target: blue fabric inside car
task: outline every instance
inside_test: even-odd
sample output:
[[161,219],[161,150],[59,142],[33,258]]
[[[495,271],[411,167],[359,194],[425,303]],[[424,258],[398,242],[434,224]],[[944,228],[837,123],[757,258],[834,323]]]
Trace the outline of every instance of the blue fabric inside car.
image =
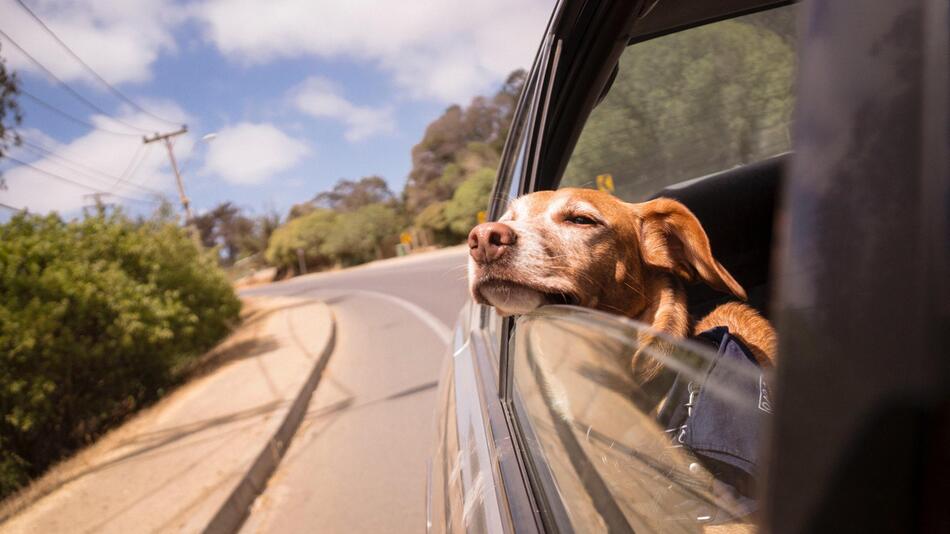
[[697,520],[712,524],[730,521],[752,514],[756,509],[754,479],[756,474],[764,419],[772,412],[768,385],[763,372],[749,350],[741,340],[731,335],[726,327],[717,327],[698,334],[698,339],[717,348],[716,357],[709,363],[702,381],[691,380],[681,375],[676,377],[658,419],[666,427],[674,446],[687,448],[715,478],[712,487],[713,495],[729,504],[730,513],[712,505],[696,512]]

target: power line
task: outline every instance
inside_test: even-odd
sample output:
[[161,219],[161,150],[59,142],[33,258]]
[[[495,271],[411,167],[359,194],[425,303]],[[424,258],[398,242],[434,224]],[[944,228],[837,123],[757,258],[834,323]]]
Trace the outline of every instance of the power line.
[[0,202],[0,207],[2,207],[13,211],[26,212],[26,208],[19,208]]
[[77,124],[96,130],[113,135],[140,138],[140,134],[125,132],[121,132],[96,126],[88,122],[78,118],[66,112],[19,87],[20,93],[42,107],[59,115]]
[[[23,143],[28,149],[44,157],[48,157],[69,163],[79,168],[70,168],[71,171],[80,173],[91,178],[102,180],[109,182],[114,182],[109,190],[114,190],[116,186],[124,182],[145,192],[152,194],[161,195],[161,192],[144,186],[128,183],[123,176],[117,176],[95,168],[69,158],[43,146],[24,139]],[[141,145],[138,145],[138,151],[132,156],[136,157],[141,150]],[[129,165],[126,170],[131,166],[132,162],[131,159]]]
[[117,182],[111,187],[114,188],[119,182],[126,181],[131,177],[130,172],[134,167],[137,171],[138,166],[142,161],[137,159],[143,151],[143,145],[139,144],[136,148],[136,150],[123,171],[117,179]]
[[179,123],[165,119],[145,109],[132,100],[107,81],[93,69],[44,23],[42,19],[34,12],[21,0],[16,0],[19,5],[52,37],[82,66],[111,92],[117,97],[134,107],[136,109],[154,118],[165,123],[178,126]]
[[[23,166],[50,177],[68,183],[96,192],[103,193],[108,193],[91,186],[46,170],[40,168],[10,156],[4,156],[4,157]],[[130,197],[113,193],[109,193],[116,197],[133,202],[146,203],[154,203],[157,201]]]
[[[145,146],[145,150],[140,152],[142,156],[133,164],[131,160],[126,170],[121,177],[123,182],[133,185],[138,185],[134,182],[131,182],[132,179],[138,171],[138,170],[150,154],[152,146]],[[162,193],[158,192],[156,194],[162,195]]]
[[[45,153],[27,145],[26,149],[43,158],[46,158],[54,164],[72,173],[76,173],[84,179],[94,180],[98,183],[97,187],[101,187],[110,192],[114,191],[117,185],[123,181],[120,178],[112,176],[95,174],[91,172],[85,171],[79,168],[68,165],[56,160],[61,159],[58,155],[51,153]],[[162,195],[159,191],[148,188],[144,186],[140,186],[133,184],[129,184],[138,189],[135,193]],[[111,183],[112,185],[107,187],[105,183]]]
[[148,130],[134,125],[112,116],[112,115],[94,103],[83,96],[69,85],[58,77],[49,69],[31,55],[13,39],[0,28],[0,35],[8,41],[23,54],[33,63],[45,72],[60,86],[79,100],[92,109],[118,123],[131,128],[146,133],[150,132]]
[[40,144],[32,142],[27,139],[22,139],[22,144],[36,151],[40,151],[46,155],[70,163],[88,171],[90,171],[108,178],[115,179],[116,177],[106,172],[69,158],[58,153]]

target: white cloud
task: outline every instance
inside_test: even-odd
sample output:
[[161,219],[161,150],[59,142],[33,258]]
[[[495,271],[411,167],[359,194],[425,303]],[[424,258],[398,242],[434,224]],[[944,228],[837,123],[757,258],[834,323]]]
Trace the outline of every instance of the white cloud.
[[[97,130],[92,131],[67,143],[61,144],[36,129],[26,128],[19,130],[25,143],[11,152],[11,156],[38,168],[88,186],[84,187],[56,179],[36,170],[7,161],[3,172],[8,189],[0,193],[3,202],[15,206],[28,208],[31,212],[42,213],[53,211],[69,214],[93,202],[87,195],[97,190],[116,194],[103,201],[124,205],[131,209],[151,209],[154,205],[130,201],[123,197],[152,200],[157,196],[143,188],[169,196],[176,190],[165,151],[157,144],[143,146],[141,138],[117,136]],[[181,109],[172,104],[161,102],[148,102],[149,108],[170,118],[184,123],[189,119]],[[163,125],[143,115],[125,110],[118,115],[120,119],[150,127],[164,130]],[[180,161],[188,158],[193,146],[191,134],[176,138],[175,152]],[[104,116],[93,116],[88,120],[97,126],[114,127],[114,123]],[[57,155],[52,156],[32,145],[44,147]]]
[[338,86],[328,79],[317,77],[311,77],[291,91],[291,100],[294,106],[301,111],[314,117],[332,119],[343,123],[346,127],[344,137],[351,142],[360,141],[379,134],[390,133],[395,130],[395,119],[391,108],[363,106],[355,105],[343,97]]
[[[35,0],[28,5],[86,62],[113,84],[149,81],[157,57],[176,48],[173,30],[194,19],[203,25],[205,36],[225,55],[244,63],[261,63],[284,57],[310,56],[363,60],[375,65],[391,75],[396,85],[409,96],[464,103],[473,95],[485,93],[513,69],[529,66],[542,35],[543,27],[553,7],[553,0],[413,0],[382,2],[375,0],[273,0],[263,3],[257,0],[207,0],[183,5],[157,0]],[[0,0],[0,12],[4,31],[65,81],[81,80],[102,89],[14,0]],[[3,46],[11,68],[43,74],[11,45]]]
[[309,151],[307,145],[287,135],[270,123],[241,123],[234,126],[219,130],[215,139],[211,142],[202,172],[204,174],[214,174],[228,182],[247,185],[264,183],[275,174],[291,168],[299,162]]
[[[141,82],[151,79],[151,67],[162,51],[175,49],[171,28],[182,20],[183,13],[159,0],[47,0],[30,2],[29,6],[69,47],[110,83]],[[13,0],[0,0],[0,10],[4,31],[23,48],[60,78],[67,81],[82,80],[90,83],[91,87],[101,88],[85,70]],[[11,45],[6,42],[3,51],[13,69],[45,74]]]
[[370,0],[273,0],[264,4],[256,0],[210,0],[194,8],[194,15],[204,22],[207,36],[224,54],[243,62],[258,63],[281,57],[311,55],[326,58],[349,58],[373,62],[391,74],[396,84],[411,96],[463,103],[476,94],[483,94],[515,68],[529,67],[554,4],[552,0],[407,0],[399,2],[382,2]]

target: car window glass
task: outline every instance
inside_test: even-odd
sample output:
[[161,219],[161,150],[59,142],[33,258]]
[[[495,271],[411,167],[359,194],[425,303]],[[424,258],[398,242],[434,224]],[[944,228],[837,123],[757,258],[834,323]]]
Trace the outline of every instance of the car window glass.
[[561,181],[561,187],[600,188],[629,201],[641,201],[671,184],[713,173],[789,151],[795,56],[795,14],[794,5],[701,26],[629,46],[621,57],[618,74],[604,100],[593,111],[577,143]]
[[[770,377],[720,329],[715,332],[722,337],[689,342],[660,338],[674,348],[671,352],[645,345],[644,354],[662,364],[661,387],[637,385],[629,372],[632,357],[641,347],[636,341],[644,332],[645,326],[601,312],[554,305],[518,319],[513,359],[515,394],[524,412],[518,423],[529,428],[526,446],[535,472],[545,470],[555,482],[541,498],[564,505],[573,531],[699,532],[713,524],[747,528],[757,507],[754,498],[760,430],[771,409],[768,387]],[[722,350],[715,350],[713,339],[722,343]]]
[[[511,124],[510,144],[510,151],[503,155],[504,159],[500,167],[498,179],[493,190],[490,202],[489,216],[493,221],[505,211],[509,202],[519,195],[528,141],[527,128],[530,123],[536,87],[536,75],[526,82],[524,92],[520,98],[518,113]],[[512,144],[511,139],[515,140]]]

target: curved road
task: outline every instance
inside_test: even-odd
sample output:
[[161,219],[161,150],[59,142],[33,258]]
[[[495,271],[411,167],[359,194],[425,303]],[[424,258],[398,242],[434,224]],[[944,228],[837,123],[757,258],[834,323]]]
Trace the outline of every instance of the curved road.
[[337,340],[327,368],[309,406],[308,411],[278,469],[245,524],[241,532],[418,532],[425,529],[425,502],[426,464],[432,449],[436,381],[456,315],[468,297],[465,282],[467,249],[462,247],[401,259],[384,261],[349,270],[304,276],[285,282],[256,287],[241,293],[246,296],[299,295],[322,299],[330,305],[337,319]]

